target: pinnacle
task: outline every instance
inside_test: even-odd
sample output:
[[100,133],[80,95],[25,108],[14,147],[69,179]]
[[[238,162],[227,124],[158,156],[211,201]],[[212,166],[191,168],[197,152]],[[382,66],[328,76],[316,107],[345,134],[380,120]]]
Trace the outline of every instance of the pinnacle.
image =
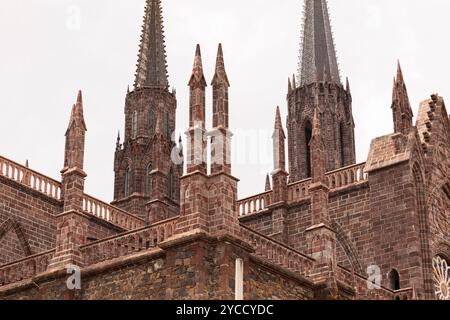
[[282,129],[280,130],[284,129],[282,127],[281,115],[279,106],[277,106],[276,113],[275,125],[275,129]]
[[82,98],[82,92],[80,89],[78,92],[77,99],[76,103],[72,106],[71,114],[68,129],[69,130],[72,126],[74,124],[78,126],[81,126],[82,129],[86,131],[86,125],[84,120],[84,116]]
[[268,173],[266,176],[265,189],[265,191],[270,191],[271,189],[270,178]]
[[197,44],[196,47],[196,51],[195,56],[197,57],[201,57],[201,49],[199,44]]
[[225,68],[224,57],[223,53],[222,44],[220,43],[218,47],[215,70],[215,74],[212,81],[212,85],[216,85],[222,83],[229,87],[230,86],[226,72]]
[[404,83],[404,79],[402,70],[401,65],[399,60],[398,59],[397,66],[397,82]]
[[82,91],[80,90],[79,89],[77,99],[77,103],[78,103],[82,104],[82,100],[83,102],[82,97]]
[[203,69],[201,53],[200,45],[198,44],[197,43],[196,49],[193,67],[192,75],[191,77],[188,85],[191,86],[195,84],[199,84],[205,87],[206,87],[206,81],[204,76]]

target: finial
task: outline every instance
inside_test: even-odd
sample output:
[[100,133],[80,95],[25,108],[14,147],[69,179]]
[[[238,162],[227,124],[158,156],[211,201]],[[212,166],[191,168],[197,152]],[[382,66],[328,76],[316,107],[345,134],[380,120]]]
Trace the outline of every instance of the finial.
[[277,106],[276,111],[275,128],[276,129],[283,129],[282,126],[281,115],[279,106]]
[[203,69],[201,53],[200,45],[198,44],[197,43],[196,49],[193,68],[192,74],[191,78],[189,82],[189,86],[196,84],[194,83],[198,83],[203,86],[206,87],[206,81],[204,76]]
[[296,79],[295,74],[293,74],[292,81],[292,87],[294,91],[297,87],[296,84]]
[[82,100],[83,102],[82,97],[82,91],[80,90],[79,89],[77,99],[77,103],[78,103],[82,104]]
[[292,87],[290,78],[288,76],[288,93],[289,95],[292,91]]
[[29,168],[29,163],[28,158],[25,163],[25,167],[28,168]]
[[120,149],[120,131],[119,129],[117,138],[116,143],[116,149]]
[[350,90],[351,92],[350,87],[349,79],[347,76],[346,79],[346,90],[348,94],[350,94]]
[[217,56],[216,60],[215,73],[211,84],[214,86],[215,85],[224,84],[229,87],[230,86],[226,72],[225,67],[223,51],[222,44],[220,43],[219,42]]
[[402,70],[400,62],[400,60],[398,60],[397,63],[397,82],[404,83],[404,79]]
[[269,174],[266,175],[265,190],[266,192],[271,190],[271,186]]

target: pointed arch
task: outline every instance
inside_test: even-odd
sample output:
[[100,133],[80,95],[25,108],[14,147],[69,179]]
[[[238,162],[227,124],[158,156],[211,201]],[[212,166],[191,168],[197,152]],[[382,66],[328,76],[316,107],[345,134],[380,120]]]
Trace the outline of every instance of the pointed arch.
[[151,196],[152,192],[152,173],[153,169],[152,162],[149,162],[146,167],[145,184],[145,193],[147,196]]
[[171,168],[168,175],[168,197],[173,200],[175,197],[174,198],[175,192],[175,186],[174,173],[173,168]]
[[341,167],[345,167],[346,163],[345,158],[345,128],[343,122],[340,122],[339,125],[339,143],[340,161],[341,159],[340,165]]
[[124,193],[125,197],[128,197],[131,193],[131,167],[129,164],[125,170],[124,183]]
[[18,239],[21,247],[25,256],[29,256],[32,255],[32,252],[27,238],[20,223],[15,219],[11,217],[10,218],[3,222],[0,226],[0,242],[2,239],[8,232],[13,231],[15,232]]
[[342,247],[353,269],[359,274],[363,274],[363,269],[361,264],[356,253],[357,252],[355,248],[350,240],[346,235],[343,228],[340,224],[334,221],[330,224],[336,233],[336,238],[338,242]]
[[394,291],[397,291],[401,289],[400,280],[400,276],[398,271],[394,268],[389,272],[388,276],[390,289]]
[[310,120],[306,120],[303,129],[304,134],[305,162],[305,170],[307,178],[311,177],[311,151],[310,144],[312,137],[312,124]]
[[131,132],[131,137],[132,139],[136,139],[137,135],[138,127],[138,112],[135,110],[132,115]]
[[149,136],[151,137],[154,135],[155,131],[155,122],[156,124],[155,118],[155,114],[153,108],[154,107],[150,107],[149,111],[148,112],[148,120]]

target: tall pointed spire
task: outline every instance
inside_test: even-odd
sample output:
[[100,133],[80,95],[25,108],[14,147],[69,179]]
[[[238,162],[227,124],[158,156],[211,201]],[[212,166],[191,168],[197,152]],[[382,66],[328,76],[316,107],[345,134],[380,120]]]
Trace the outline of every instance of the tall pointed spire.
[[140,48],[138,58],[136,77],[134,86],[135,88],[144,87],[159,87],[165,89],[169,87],[166,57],[163,22],[161,4],[161,0],[147,0],[141,38]]
[[332,82],[340,84],[340,77],[335,48],[328,10],[328,5],[326,0],[305,0],[304,9],[304,16],[302,40],[300,51],[300,59],[298,72],[301,86],[310,84],[318,80],[323,80],[324,70],[325,69]]

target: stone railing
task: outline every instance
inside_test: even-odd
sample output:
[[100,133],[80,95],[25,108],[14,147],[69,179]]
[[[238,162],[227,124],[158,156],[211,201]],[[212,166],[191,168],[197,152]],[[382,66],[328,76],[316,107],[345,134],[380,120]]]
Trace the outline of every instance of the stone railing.
[[61,184],[60,182],[48,177],[15,162],[0,156],[0,175],[15,181],[19,183],[43,194],[49,197],[57,200],[61,200]]
[[173,236],[178,218],[176,217],[150,226],[101,240],[91,243],[80,248],[84,257],[86,265],[91,265],[117,258],[126,256],[152,248],[154,248],[161,242]]
[[310,195],[309,194],[309,188],[311,184],[311,179],[307,179],[294,183],[288,185],[288,203],[292,203],[299,202],[303,200],[309,199]]
[[84,195],[83,200],[83,211],[88,214],[92,215],[102,220],[104,220],[110,223],[118,226],[126,230],[133,230],[145,226],[145,220],[118,208],[108,204],[100,200],[94,198],[88,195]]
[[414,289],[412,288],[406,288],[400,290],[394,291],[394,299],[397,300],[416,300],[417,298],[415,295]]
[[1,266],[0,267],[0,287],[27,279],[30,279],[37,275],[46,271],[51,259],[52,259],[55,249],[38,254]]
[[[365,163],[361,163],[326,173],[326,178],[327,184],[331,191],[368,181],[368,176],[365,170]],[[272,190],[264,193],[244,199],[238,201],[239,215],[242,216],[248,216],[266,209],[271,204],[270,200],[272,195]],[[300,202],[310,198],[309,190],[311,183],[311,179],[307,179],[289,184],[287,190],[287,200],[288,204]]]
[[330,190],[333,190],[346,187],[360,183],[368,180],[368,175],[365,170],[366,163],[362,163],[343,168],[333,171],[327,173],[326,177]]
[[242,236],[247,242],[255,248],[255,255],[287,269],[297,274],[308,277],[312,269],[315,260],[289,247],[257,232],[241,224],[242,228]]
[[237,205],[239,216],[246,216],[258,212],[265,210],[271,203],[272,191],[267,191],[267,192],[247,198],[237,201]]

